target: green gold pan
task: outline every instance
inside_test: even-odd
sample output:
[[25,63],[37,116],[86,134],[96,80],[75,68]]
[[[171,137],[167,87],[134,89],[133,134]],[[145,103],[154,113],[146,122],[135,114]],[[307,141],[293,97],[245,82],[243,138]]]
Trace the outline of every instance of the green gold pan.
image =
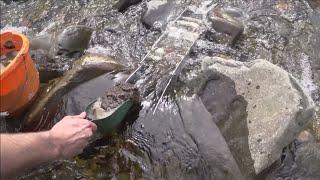
[[[115,128],[123,121],[133,104],[134,103],[130,100],[128,100],[124,102],[115,109],[113,113],[112,113],[108,116],[101,119],[91,119],[91,121],[95,123],[97,126],[99,134],[100,133],[103,135],[109,133]],[[94,101],[87,106],[85,111],[86,111],[87,114],[91,113],[91,112],[93,105],[96,101]]]

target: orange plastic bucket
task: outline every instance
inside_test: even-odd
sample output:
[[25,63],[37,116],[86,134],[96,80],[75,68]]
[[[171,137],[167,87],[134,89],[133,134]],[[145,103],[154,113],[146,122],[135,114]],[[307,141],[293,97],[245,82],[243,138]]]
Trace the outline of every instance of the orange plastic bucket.
[[0,54],[3,55],[14,51],[18,51],[18,53],[15,57],[11,62],[11,63],[1,70],[0,79],[0,112],[8,112],[9,114],[14,116],[20,114],[35,97],[39,88],[39,74],[30,56],[29,51],[29,40],[23,35],[19,33],[11,32],[4,32],[0,34],[0,41],[1,49]]

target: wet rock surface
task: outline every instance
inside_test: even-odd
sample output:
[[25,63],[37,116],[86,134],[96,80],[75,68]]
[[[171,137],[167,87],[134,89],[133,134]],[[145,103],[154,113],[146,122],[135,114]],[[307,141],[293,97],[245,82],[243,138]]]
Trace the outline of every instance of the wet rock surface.
[[281,159],[273,166],[268,174],[263,177],[268,180],[275,179],[303,179],[314,180],[319,179],[320,166],[319,161],[320,163],[320,149],[319,151],[320,144],[315,141],[315,139],[311,133],[307,131],[303,131],[295,140],[295,141],[285,148],[284,148]]
[[[189,102],[188,101],[184,102],[182,101],[179,103],[179,107],[181,118],[187,133],[197,146],[198,152],[200,159],[204,161],[203,163],[208,165],[207,166],[199,165],[194,167],[197,169],[202,167],[210,172],[202,175],[207,179],[242,179],[242,175],[237,165],[235,160],[233,159],[229,149],[228,149],[224,139],[223,139],[217,126],[212,122],[212,118],[208,112],[204,107],[205,107],[199,99],[195,98],[193,101]],[[210,131],[213,133],[205,133]],[[200,173],[197,177],[199,178]],[[197,121],[193,120],[197,119]]]

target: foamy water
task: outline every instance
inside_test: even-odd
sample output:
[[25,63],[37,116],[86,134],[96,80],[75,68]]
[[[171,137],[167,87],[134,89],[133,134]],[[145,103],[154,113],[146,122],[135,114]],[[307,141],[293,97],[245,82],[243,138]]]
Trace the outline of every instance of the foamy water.
[[306,54],[302,53],[301,56],[300,65],[301,69],[302,69],[300,82],[304,91],[310,95],[319,88],[316,86],[318,85],[314,84],[312,77],[312,71],[310,62],[309,58]]

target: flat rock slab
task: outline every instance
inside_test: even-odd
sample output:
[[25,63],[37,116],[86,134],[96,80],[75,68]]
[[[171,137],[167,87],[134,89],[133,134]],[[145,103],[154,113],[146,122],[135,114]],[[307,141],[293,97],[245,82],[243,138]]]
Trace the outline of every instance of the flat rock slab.
[[234,81],[236,93],[244,98],[247,103],[246,111],[247,111],[248,144],[250,153],[253,160],[255,173],[259,173],[268,167],[280,157],[283,148],[293,141],[294,139],[313,118],[315,113],[314,104],[311,98],[305,94],[295,78],[279,67],[265,60],[260,59],[247,63],[215,57],[213,58],[204,58],[202,65],[202,69],[206,71],[213,71],[224,75]]

